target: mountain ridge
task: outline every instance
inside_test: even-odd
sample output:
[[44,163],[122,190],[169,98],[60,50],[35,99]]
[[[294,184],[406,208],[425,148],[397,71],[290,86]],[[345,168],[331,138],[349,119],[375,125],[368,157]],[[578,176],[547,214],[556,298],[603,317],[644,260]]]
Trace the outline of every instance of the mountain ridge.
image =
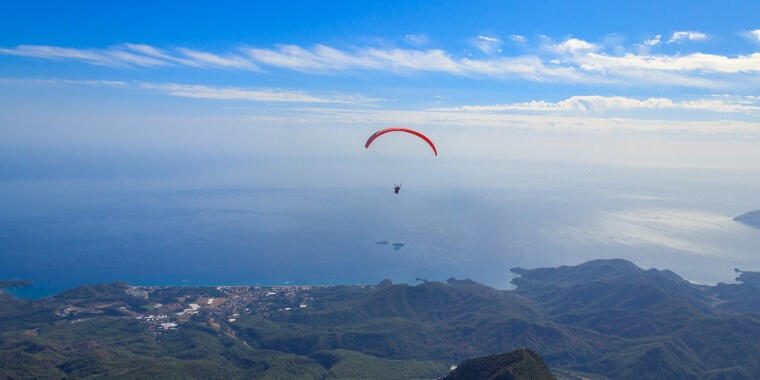
[[[453,363],[510,351],[524,347],[538,353],[553,369],[619,379],[652,378],[760,378],[760,297],[752,282],[707,286],[690,283],[669,270],[642,269],[627,260],[596,260],[575,266],[529,269],[516,268],[515,290],[497,290],[470,280],[427,281],[417,285],[393,284],[388,280],[371,286],[213,287],[135,287],[123,283],[83,286],[41,300],[19,300],[4,294],[0,298],[0,376],[12,377],[36,367],[41,377],[87,377],[89,373],[109,373],[153,374],[163,371],[186,375],[186,368],[196,368],[202,373],[228,377],[279,374],[283,377],[355,376],[363,365],[375,375],[393,366],[399,374],[423,374],[429,378],[445,375],[445,369]],[[754,272],[741,272],[740,278],[751,279]]]
[[555,380],[556,378],[550,371],[540,356],[534,352],[526,348],[521,348],[511,352],[470,359],[461,363],[448,375],[440,380],[467,380],[471,379],[494,380]]

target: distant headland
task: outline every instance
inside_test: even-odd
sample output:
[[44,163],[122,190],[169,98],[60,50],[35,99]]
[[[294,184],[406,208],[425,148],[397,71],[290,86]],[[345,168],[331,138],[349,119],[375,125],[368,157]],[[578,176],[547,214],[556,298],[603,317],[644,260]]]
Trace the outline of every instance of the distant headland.
[[734,220],[741,222],[748,225],[756,228],[760,228],[760,210],[754,210],[741,215],[734,218]]

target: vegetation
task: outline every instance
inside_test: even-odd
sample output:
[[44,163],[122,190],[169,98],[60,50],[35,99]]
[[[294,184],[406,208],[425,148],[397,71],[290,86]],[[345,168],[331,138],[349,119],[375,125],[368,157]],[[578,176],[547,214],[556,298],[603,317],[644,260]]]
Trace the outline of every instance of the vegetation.
[[[517,289],[503,292],[468,280],[449,279],[446,283],[428,282],[412,286],[384,281],[377,286],[295,287],[283,288],[135,288],[122,283],[81,287],[42,300],[22,300],[0,293],[0,378],[357,378],[433,378],[446,375],[450,365],[472,358],[507,352],[524,347],[539,353],[561,379],[627,379],[650,378],[760,378],[760,294],[752,281],[706,286],[692,284],[669,271],[643,270],[624,260],[599,260],[572,267],[532,269],[515,268]],[[462,366],[497,375],[514,356],[497,355]],[[540,362],[524,350],[513,364]]]
[[552,380],[556,379],[546,366],[543,360],[535,353],[527,349],[520,349],[512,352],[467,360],[460,364],[457,368],[444,378],[444,380],[467,380],[471,379],[494,380]]

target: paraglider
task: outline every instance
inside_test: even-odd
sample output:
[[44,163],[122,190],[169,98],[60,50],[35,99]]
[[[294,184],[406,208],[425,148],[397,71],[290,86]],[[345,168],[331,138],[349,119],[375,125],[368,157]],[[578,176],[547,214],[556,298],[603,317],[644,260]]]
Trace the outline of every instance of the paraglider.
[[371,135],[365,144],[365,148],[369,148],[373,141],[382,135],[391,132],[404,132],[415,135],[425,141],[431,148],[437,157],[437,149],[432,141],[428,137],[421,133],[417,131],[408,128],[400,127],[391,127],[378,131]]
[[[423,134],[417,131],[408,128],[402,127],[391,127],[384,129],[380,130],[372,134],[366,142],[365,144],[365,148],[369,148],[372,143],[379,137],[387,133],[392,132],[403,132],[411,134],[418,137],[424,141],[429,145],[433,152],[436,157],[437,155],[437,149],[433,141]],[[401,186],[399,183],[398,185],[394,185],[393,189],[395,194],[399,194]]]

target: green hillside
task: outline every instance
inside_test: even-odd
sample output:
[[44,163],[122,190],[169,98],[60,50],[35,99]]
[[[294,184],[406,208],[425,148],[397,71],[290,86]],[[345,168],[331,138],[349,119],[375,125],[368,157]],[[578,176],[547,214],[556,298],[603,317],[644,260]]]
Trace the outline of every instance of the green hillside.
[[494,380],[556,380],[554,376],[546,366],[543,360],[535,353],[527,349],[519,349],[512,352],[471,359],[465,361],[459,365],[448,375],[442,380],[467,380],[471,379]]
[[527,348],[538,353],[561,378],[607,378],[624,379],[653,378],[760,378],[760,297],[752,281],[708,286],[691,284],[670,271],[641,269],[624,260],[599,260],[572,267],[529,269],[516,268],[515,290],[499,291],[469,280],[449,279],[446,283],[428,282],[413,286],[385,281],[376,286],[279,287],[134,287],[121,283],[80,287],[42,300],[22,300],[0,293],[0,378],[358,378],[433,378],[447,375],[449,366],[471,359]]

